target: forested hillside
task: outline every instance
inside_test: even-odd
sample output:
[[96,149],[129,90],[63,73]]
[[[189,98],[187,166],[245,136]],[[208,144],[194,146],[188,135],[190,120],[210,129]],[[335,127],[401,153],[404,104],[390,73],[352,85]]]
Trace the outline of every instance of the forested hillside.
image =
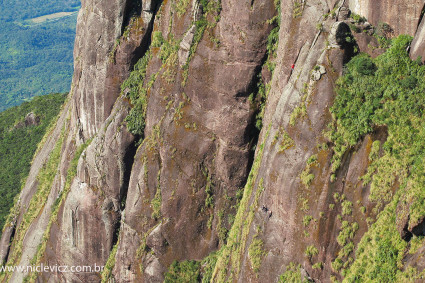
[[[73,69],[73,50],[77,13],[80,1],[71,0],[51,1],[23,1],[9,0],[0,2],[0,47],[0,111],[23,102],[34,96],[48,93],[69,91]],[[70,12],[60,17],[43,21],[35,21],[31,19],[58,12]]]
[[48,14],[59,12],[68,11],[72,11],[80,5],[80,0],[62,0],[58,1],[50,0],[42,0],[44,1],[32,0],[21,1],[13,0],[5,0],[0,2],[0,21],[12,22],[19,20],[32,18]]
[[38,143],[40,142],[48,127],[57,115],[67,95],[58,93],[36,97],[29,102],[26,102],[19,106],[13,107],[5,111],[0,113],[0,196],[0,224],[3,228],[5,218],[13,204],[13,200],[15,196],[20,190],[23,182],[29,171],[31,160],[37,148]]

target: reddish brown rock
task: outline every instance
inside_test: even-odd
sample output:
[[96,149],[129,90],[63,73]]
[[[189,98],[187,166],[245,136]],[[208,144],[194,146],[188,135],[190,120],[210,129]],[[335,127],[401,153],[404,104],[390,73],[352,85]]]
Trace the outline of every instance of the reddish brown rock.
[[[178,73],[172,84],[168,84],[160,72],[150,92],[147,117],[146,139],[136,155],[131,177],[114,273],[115,278],[121,282],[143,281],[148,282],[163,282],[163,273],[174,260],[201,259],[218,248],[220,241],[218,230],[231,227],[226,222],[227,215],[235,212],[231,206],[235,203],[236,191],[243,186],[247,176],[251,156],[250,143],[254,137],[252,132],[254,112],[248,99],[254,81],[261,70],[262,61],[265,55],[267,35],[271,27],[265,21],[274,15],[275,11],[272,1],[254,3],[252,9],[249,2],[222,1],[222,10],[219,21],[213,31],[220,43],[215,47],[206,32],[189,64],[187,83],[181,88],[182,77]],[[188,11],[182,19],[173,18],[171,33],[186,38],[193,25],[186,19],[193,14]],[[157,26],[166,35],[171,19],[165,13]],[[158,194],[159,189],[161,194],[160,217],[156,216],[153,200]],[[147,77],[156,72],[159,59],[153,58],[148,69]],[[206,187],[211,188],[212,207],[206,205]],[[169,99],[171,107],[167,110],[164,96]],[[182,111],[182,118],[176,118],[176,111]],[[170,10],[170,2],[160,9]],[[239,8],[233,9],[236,4]]]
[[[132,67],[143,54],[148,40],[145,36],[149,30],[156,6],[156,0],[144,1],[142,5],[132,7],[132,1],[126,0],[114,0],[107,3],[99,3],[95,1],[84,1],[78,17],[77,31],[74,52],[74,75],[72,85],[72,93],[74,102],[73,119],[77,124],[84,139],[93,137],[110,114],[115,101],[120,93],[120,85],[128,75]],[[137,25],[137,32],[132,32],[129,37],[121,37],[125,29],[136,29]],[[129,20],[134,12],[141,17],[135,22]]]
[[393,30],[395,35],[404,34],[408,34],[413,36],[416,32],[421,17],[421,13],[425,3],[424,0],[408,0],[404,1],[384,0],[348,0],[348,5],[351,11],[364,17],[374,26],[379,26],[380,23],[388,23]]
[[410,48],[410,56],[413,60],[417,60],[420,56],[423,63],[425,60],[425,22],[423,19],[420,23],[416,32]]
[[[48,226],[52,207],[65,186],[70,162],[81,144],[91,142],[78,160],[77,173],[49,233],[46,250],[41,258],[42,263],[69,265],[104,265],[115,243],[120,239],[111,276],[118,282],[163,282],[165,272],[174,260],[200,260],[223,245],[235,210],[237,192],[245,185],[253,160],[253,148],[259,133],[254,127],[257,110],[248,97],[256,93],[259,76],[271,84],[259,140],[265,148],[248,204],[254,213],[253,223],[246,222],[247,240],[241,250],[239,266],[224,265],[225,274],[240,282],[276,282],[291,261],[301,265],[300,271],[303,278],[326,282],[334,275],[341,279],[330,267],[340,248],[336,240],[341,227],[341,201],[352,202],[353,212],[343,217],[359,225],[352,242],[357,243],[368,228],[365,218],[373,218],[373,204],[368,201],[369,187],[364,187],[359,177],[366,173],[371,145],[374,140],[386,141],[386,129],[378,129],[344,154],[340,168],[331,179],[332,150],[317,146],[330,142],[322,134],[331,120],[329,109],[333,102],[335,81],[342,74],[343,66],[355,53],[355,46],[375,56],[374,39],[366,33],[355,35],[358,46],[347,40],[348,26],[343,22],[349,10],[341,9],[337,14],[340,19],[322,17],[342,2],[334,0],[301,2],[301,11],[294,12],[294,1],[283,0],[276,65],[273,75],[265,69],[267,35],[272,27],[267,21],[275,15],[274,1],[248,1],[222,0],[220,14],[209,14],[207,19],[213,27],[205,31],[195,50],[190,51],[196,39],[196,27],[192,22],[201,18],[202,9],[197,1],[188,1],[185,12],[176,12],[174,2],[164,1],[156,18],[157,1],[133,1],[115,0],[111,2],[83,1],[77,31],[72,99],[66,106],[56,126],[36,157],[17,206],[17,213],[2,235],[0,255],[4,261],[19,243],[8,244],[15,230],[21,223],[28,205],[39,185],[36,177],[63,131],[66,135],[56,176],[44,206],[25,234],[20,264],[30,264]],[[120,86],[134,65],[148,50],[152,30],[161,31],[164,38],[176,46],[175,56],[166,64],[157,56],[163,47],[153,48],[146,75],[147,103],[145,138],[135,151],[134,137],[127,131],[125,119],[132,105],[124,95],[120,96]],[[354,12],[365,16],[375,25],[386,21],[393,29],[395,35],[401,33],[415,34],[423,1],[409,2],[352,0],[346,3]],[[39,281],[99,282],[100,273],[39,274]],[[253,273],[248,250],[255,236],[263,241],[264,254],[258,274]],[[300,175],[306,167],[306,160],[317,153],[317,163],[309,168],[315,177],[308,187],[301,182]],[[400,214],[398,226],[412,233],[423,233],[423,219],[409,227],[405,215]],[[421,25],[412,47],[412,56],[423,53]],[[295,144],[282,152],[278,146],[284,129]],[[306,115],[289,124],[293,110],[305,102]],[[416,254],[405,261],[413,266],[424,267],[425,262]],[[253,200],[258,192],[258,203],[266,206],[273,213],[267,217]],[[312,245],[318,248],[317,255],[304,256],[305,248]],[[313,219],[310,230],[302,223],[307,212]],[[16,273],[7,278],[20,283],[26,274]],[[312,260],[323,263],[323,269],[313,269]],[[187,73],[181,70],[188,60]],[[157,80],[148,82],[153,75]]]

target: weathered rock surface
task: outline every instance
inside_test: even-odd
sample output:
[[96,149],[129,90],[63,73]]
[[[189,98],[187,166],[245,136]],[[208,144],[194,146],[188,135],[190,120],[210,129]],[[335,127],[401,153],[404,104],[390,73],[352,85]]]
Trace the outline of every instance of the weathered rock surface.
[[379,26],[380,23],[388,23],[393,30],[395,35],[404,34],[415,35],[421,16],[422,11],[424,7],[425,1],[421,0],[393,1],[395,0],[347,0],[350,10],[355,13],[367,18],[369,22],[375,26]]
[[184,66],[186,63],[189,57],[190,48],[193,42],[193,40],[195,33],[196,27],[194,24],[186,33],[182,40],[180,44],[180,48],[178,53],[180,66]]
[[14,128],[20,128],[24,127],[33,126],[39,125],[40,121],[40,117],[36,115],[32,112],[29,112],[24,119],[24,121],[20,122],[14,126],[16,127]]
[[[125,120],[130,104],[122,99],[116,100],[120,93],[120,85],[128,75],[132,67],[143,54],[150,39],[153,15],[156,8],[156,1],[147,1],[141,5],[134,6],[132,1],[115,1],[108,4],[94,1],[84,1],[79,16],[75,52],[75,69],[71,97],[57,122],[56,126],[34,159],[31,171],[16,207],[17,216],[12,218],[11,229],[2,235],[1,256],[6,261],[12,260],[8,256],[13,253],[13,264],[30,265],[47,234],[47,246],[43,259],[47,262],[68,265],[104,265],[116,237],[116,232],[121,212],[121,202],[126,196],[130,169],[134,154],[133,143],[134,138],[126,129]],[[26,239],[21,243],[13,243],[9,252],[9,242],[15,231],[14,227],[21,229],[22,220],[30,202],[40,185],[37,180],[40,170],[49,159],[49,155],[62,136],[63,141],[58,168],[40,215],[36,217],[24,233]],[[73,158],[77,147],[88,141],[98,132],[87,154],[83,153],[78,163],[77,176],[72,182],[70,192],[59,211],[58,220],[46,231],[52,216],[52,207],[59,199],[67,183],[70,162]],[[57,280],[85,281],[100,277],[99,273],[71,274],[43,273],[43,280]],[[11,281],[21,282],[26,273],[12,273]],[[129,18],[138,13],[141,17],[137,23]],[[125,25],[130,32],[128,36],[121,38]],[[115,44],[120,39],[120,46]]]
[[[373,56],[381,54],[375,38],[367,31],[352,35],[347,18],[350,10],[365,17],[374,25],[387,21],[396,35],[403,33],[416,35],[411,47],[411,57],[423,55],[423,21],[418,27],[423,1],[314,0],[302,1],[281,0],[281,22],[273,75],[265,66],[267,38],[272,26],[268,21],[276,15],[274,0],[250,1],[222,0],[220,8],[202,7],[199,1],[182,1],[178,7],[174,1],[83,0],[78,22],[75,50],[75,71],[71,98],[58,120],[57,124],[36,156],[13,217],[3,233],[0,245],[0,258],[11,264],[10,254],[19,251],[20,243],[10,241],[23,222],[29,203],[40,186],[37,176],[62,135],[61,153],[55,176],[40,213],[32,221],[22,240],[22,252],[13,263],[28,266],[44,242],[45,250],[36,261],[51,265],[105,265],[114,245],[119,241],[111,276],[118,282],[163,282],[165,273],[174,260],[201,260],[224,245],[236,210],[237,192],[244,187],[254,159],[253,149],[258,138],[257,153],[262,152],[251,195],[247,196],[247,205],[242,223],[247,241],[230,246],[241,248],[226,265],[216,267],[215,273],[239,282],[276,282],[291,262],[299,263],[302,278],[327,283],[331,275],[341,278],[330,265],[341,249],[336,240],[345,219],[359,224],[352,241],[357,244],[369,227],[365,219],[374,220],[373,204],[368,201],[369,187],[364,187],[359,177],[366,173],[372,141],[386,139],[386,129],[377,129],[344,154],[339,171],[332,173],[331,162],[333,153],[323,133],[331,119],[329,109],[335,97],[334,86],[346,63],[359,49]],[[144,84],[147,104],[144,140],[138,141],[127,129],[126,117],[135,103],[121,93],[120,87],[138,60],[147,53],[153,31],[160,32],[172,49],[164,63],[160,57],[166,45],[150,49]],[[38,275],[38,282],[100,282],[101,273],[45,273]],[[413,235],[424,235],[424,222],[422,218],[409,227],[409,214],[399,212],[397,223],[399,232],[406,241]],[[259,92],[260,82],[270,83],[261,133],[255,127],[258,106],[249,95]],[[248,250],[255,237],[262,240],[264,252],[258,272],[254,272]],[[88,145],[78,159],[74,178],[69,181],[70,162],[82,144]],[[425,267],[423,260],[417,253],[406,258],[406,263],[419,268]],[[201,38],[196,37],[200,24],[193,24],[205,16],[209,24]],[[14,272],[4,279],[20,283],[27,274]],[[279,147],[285,132],[294,144],[282,151]],[[351,202],[352,213],[340,218],[343,201]],[[308,186],[302,181],[301,174],[306,170],[315,177]],[[317,253],[307,258],[303,253],[309,245],[318,247]],[[52,220],[52,209],[62,197],[56,219]],[[297,106],[306,110],[304,114],[291,119]],[[307,168],[306,161],[317,154],[317,161]],[[272,214],[266,216],[258,205],[265,205]],[[303,224],[305,215],[314,218],[310,224]],[[335,8],[336,18],[323,16]],[[324,264],[321,268],[313,268],[312,261]],[[255,214],[251,223],[247,219],[251,210]],[[366,23],[361,30],[371,29]]]
[[[53,224],[46,260],[51,264],[72,266],[76,263],[84,265],[105,264],[117,236],[115,232],[119,224],[121,208],[121,202],[125,196],[128,187],[129,169],[125,162],[132,163],[132,143],[134,138],[127,130],[123,122],[129,110],[129,104],[120,97],[115,104],[112,114],[105,122],[92,142],[82,154],[77,167],[77,175],[72,182],[70,189],[62,208],[59,212],[57,224]],[[92,281],[99,278],[99,274],[81,273],[64,273],[64,278],[69,281]],[[47,277],[51,274],[43,274]]]
[[422,18],[422,20],[419,24],[410,48],[410,57],[414,60],[418,59],[419,55],[422,59],[422,63],[423,62],[425,61],[425,22]]
[[[330,49],[326,48],[326,34],[319,35],[317,39],[315,32],[305,33],[306,29],[315,31],[314,26],[326,9],[320,1],[310,2],[310,10],[305,10],[303,18],[308,17],[310,21],[297,25],[297,20],[289,20],[288,25],[294,25],[303,36],[289,38],[285,31],[285,24],[281,30],[281,42],[278,52],[278,58],[288,57],[288,49],[297,55],[294,71],[282,88],[276,86],[283,80],[285,66],[277,67],[277,72],[273,78],[269,101],[277,101],[275,105],[268,103],[266,111],[270,115],[265,121],[265,125],[271,125],[269,135],[264,137],[264,152],[253,195],[259,189],[258,180],[263,180],[264,192],[260,195],[259,203],[263,203],[273,212],[273,216],[265,222],[259,214],[251,225],[249,237],[245,247],[249,247],[255,233],[255,227],[260,227],[267,252],[258,276],[265,282],[276,282],[279,275],[283,273],[290,262],[300,262],[305,270],[315,280],[322,280],[329,276],[327,268],[320,272],[311,269],[303,254],[305,247],[311,244],[321,247],[318,256],[318,261],[326,262],[337,250],[338,246],[333,240],[337,236],[336,210],[320,219],[319,212],[326,211],[333,192],[344,192],[344,183],[338,181],[335,185],[329,182],[330,169],[328,163],[331,157],[330,152],[317,150],[316,144],[326,142],[322,134],[329,120],[328,108],[332,103],[334,96],[332,85],[341,73],[344,59],[351,50],[340,48],[348,47],[345,40],[349,28],[343,23],[324,22],[324,29],[331,29],[336,31],[329,34],[329,42],[334,42]],[[316,219],[319,233],[304,240],[299,240],[303,235],[302,227],[303,217],[301,206],[305,199],[308,203],[309,213]],[[299,176],[306,166],[306,160],[314,154],[318,154],[319,164],[311,171],[316,177],[308,189],[302,183]],[[246,281],[255,281],[255,275],[250,266],[247,252],[241,258],[242,267],[237,280]],[[289,119],[295,107],[303,103],[307,104],[307,116],[298,118],[294,126],[289,125]],[[280,140],[273,142],[275,136],[282,137],[283,131],[287,132],[293,140],[295,145],[281,153],[279,149]],[[326,71],[317,82],[310,80],[311,71],[315,74],[314,67],[323,65]],[[350,169],[359,165],[347,159],[347,167],[336,180],[342,180]],[[306,102],[302,102],[304,84],[308,85]],[[283,11],[283,19],[288,18],[287,12]],[[292,42],[292,38],[297,38],[296,44]],[[291,50],[291,45],[295,47]]]
[[[78,124],[83,140],[93,137],[105,120],[110,114],[115,101],[120,93],[120,85],[128,75],[131,68],[143,54],[143,50],[148,39],[144,37],[150,29],[150,22],[158,1],[153,0],[145,1],[140,5],[133,5],[133,1],[127,0],[114,0],[109,2],[87,1],[83,2],[78,18],[74,55],[74,75],[72,85],[74,103],[73,120]],[[131,33],[131,37],[120,38],[125,28],[131,29],[137,25],[138,32]],[[143,17],[136,23],[130,21],[130,17],[134,14],[138,14]]]
[[[300,263],[304,271],[316,282],[328,282],[331,276],[340,277],[331,266],[341,248],[336,240],[343,220],[359,224],[353,240],[356,244],[368,229],[365,219],[372,216],[373,205],[368,199],[369,187],[364,188],[359,178],[366,172],[371,143],[375,140],[385,141],[386,137],[385,131],[378,130],[372,135],[366,136],[362,142],[343,157],[341,168],[336,172],[335,181],[331,181],[331,152],[317,145],[328,143],[323,133],[331,119],[328,107],[333,104],[335,80],[342,74],[343,65],[354,53],[344,39],[351,33],[347,25],[329,20],[322,22],[323,34],[314,27],[326,9],[322,1],[309,1],[310,11],[306,8],[300,18],[294,17],[292,11],[283,9],[277,63],[265,113],[264,124],[270,127],[268,131],[263,130],[260,139],[264,147],[256,181],[247,208],[254,204],[254,197],[259,194],[258,203],[266,206],[274,214],[269,218],[265,218],[263,210],[257,209],[253,222],[249,226],[249,234],[246,243],[241,250],[230,247],[231,253],[229,261],[225,257],[218,259],[228,263],[224,266],[216,265],[214,281],[221,282],[225,278],[240,282],[277,282],[280,275],[286,271],[290,263]],[[411,23],[412,17],[418,19],[422,6],[388,0],[384,6],[381,0],[364,7],[366,1],[350,1],[350,9],[370,19],[372,23],[387,22],[393,27],[395,35],[402,33],[414,34],[417,23]],[[248,250],[255,237],[261,239],[264,244],[264,253],[259,271],[254,273]],[[353,206],[352,214],[338,218],[342,208],[334,198],[336,193]],[[306,104],[306,116],[298,118],[292,126],[289,122],[295,107]],[[280,139],[286,131],[295,144],[282,152],[279,148]],[[366,34],[354,36],[364,41],[356,47],[365,52],[376,50],[365,48],[374,39]],[[303,184],[301,173],[305,170],[314,175],[314,180],[308,185]],[[317,253],[309,257],[305,255],[306,247],[318,247]],[[317,155],[317,165],[307,167],[307,161],[312,155]],[[416,256],[416,261],[412,259],[411,265],[421,266],[421,261]],[[314,221],[305,225],[305,216],[311,216]],[[320,69],[320,64],[325,67],[326,73],[319,77]],[[316,261],[323,264],[319,269],[311,267]],[[422,222],[419,223],[415,231],[422,231]],[[294,71],[290,72],[290,65],[295,62]],[[365,215],[360,214],[360,207],[364,207]],[[283,0],[283,7],[291,5]],[[386,17],[393,13],[398,15],[391,18]],[[330,32],[326,43],[326,31]],[[373,57],[380,54],[370,52]],[[246,224],[241,229],[246,229]]]
[[[260,71],[264,56],[269,25],[264,22],[275,14],[273,2],[254,3],[252,10],[249,2],[222,1],[222,10],[219,21],[213,31],[220,44],[216,47],[205,35],[200,42],[194,56],[190,62],[187,82],[184,87],[180,87],[182,78],[177,72],[174,83],[168,84],[161,71],[151,89],[148,104],[146,138],[136,155],[131,177],[119,245],[114,272],[115,278],[121,282],[145,281],[150,282],[162,282],[163,274],[152,270],[166,270],[173,260],[201,259],[218,248],[220,241],[218,233],[220,225],[230,228],[221,217],[235,212],[231,207],[235,202],[236,191],[242,187],[247,175],[250,158],[250,142],[254,137],[251,131],[254,113],[248,99],[253,82]],[[169,23],[173,21],[171,32],[183,38],[180,47],[179,55],[186,51],[190,45],[193,26],[188,19],[193,14],[189,12],[181,19],[162,14],[158,29],[166,36]],[[159,189],[161,197],[160,217],[154,217],[153,199],[158,195]],[[212,187],[213,207],[206,206],[206,187]],[[156,72],[157,59],[153,59],[148,69],[147,77]],[[168,96],[171,108],[167,110],[164,106],[164,96]],[[176,115],[179,105],[183,105],[181,118]],[[168,2],[162,9],[166,11],[171,7]],[[141,275],[139,263],[145,267]],[[141,254],[136,251],[145,244]],[[230,8],[239,5],[237,10]],[[208,228],[209,219],[213,220]]]

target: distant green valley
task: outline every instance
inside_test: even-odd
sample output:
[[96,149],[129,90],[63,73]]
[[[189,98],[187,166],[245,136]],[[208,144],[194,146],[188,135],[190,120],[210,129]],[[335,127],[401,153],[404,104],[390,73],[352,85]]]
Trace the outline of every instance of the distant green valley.
[[0,3],[0,23],[2,27],[0,31],[0,111],[19,104],[30,99],[35,96],[58,92],[68,92],[70,88],[73,70],[73,49],[77,16],[80,5],[80,0],[41,1],[31,0],[26,1],[6,0]]

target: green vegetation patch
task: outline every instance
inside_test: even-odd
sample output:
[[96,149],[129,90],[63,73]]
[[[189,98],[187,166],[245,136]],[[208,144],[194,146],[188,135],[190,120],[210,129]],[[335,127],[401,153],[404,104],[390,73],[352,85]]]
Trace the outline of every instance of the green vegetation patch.
[[[335,172],[340,166],[342,157],[347,150],[354,147],[365,135],[371,133],[379,126],[388,132],[387,140],[381,145],[377,142],[373,142],[369,158],[370,164],[367,175],[363,179],[365,185],[370,182],[370,200],[376,203],[374,212],[379,213],[376,221],[362,239],[356,253],[356,259],[350,268],[345,262],[343,266],[337,264],[335,269],[344,268],[341,272],[347,282],[361,281],[394,282],[417,273],[410,268],[404,268],[402,260],[409,246],[400,236],[396,228],[396,208],[399,204],[403,213],[409,213],[409,228],[414,227],[425,215],[425,191],[425,172],[424,168],[425,150],[423,143],[425,139],[425,117],[423,113],[425,105],[425,67],[418,61],[412,61],[405,50],[413,38],[403,35],[392,40],[391,47],[382,55],[373,59],[364,54],[357,55],[347,64],[345,74],[337,82],[337,96],[331,110],[333,121],[327,136],[334,144],[334,151],[332,171]],[[346,216],[351,213],[351,204],[343,202]],[[341,238],[339,242],[346,242]],[[398,190],[395,196],[393,191]]]
[[211,253],[201,261],[190,260],[182,261],[174,261],[170,266],[166,273],[164,282],[175,283],[175,282],[179,283],[199,283],[197,282],[207,283],[211,282],[213,272],[217,259],[218,254],[222,251],[214,252]]
[[160,172],[162,171],[159,171],[157,177],[157,183],[156,192],[154,197],[151,201],[152,212],[151,217],[156,220],[158,220],[161,216],[161,212],[162,198],[160,182]]
[[251,266],[254,272],[257,274],[261,266],[262,260],[266,253],[263,248],[264,248],[264,244],[262,240],[258,237],[258,231],[257,234],[253,239],[248,249],[248,256],[250,260]]
[[305,1],[299,0],[294,0],[293,5],[293,13],[292,11],[293,18],[296,18],[301,17],[305,6]]
[[345,281],[348,282],[365,282],[369,281],[382,282],[400,282],[397,278],[402,275],[402,272],[404,252],[407,247],[407,243],[401,239],[396,227],[395,211],[398,200],[397,196],[392,203],[380,214],[378,220],[364,236],[358,246],[356,253],[356,259],[350,269],[347,271]]
[[203,259],[201,263],[201,275],[202,279],[201,282],[203,283],[207,283],[211,282],[212,277],[215,265],[216,265],[218,255],[220,252],[221,251],[217,252],[213,252]]
[[110,282],[110,281],[112,278],[112,271],[115,265],[115,259],[119,244],[119,240],[114,246],[109,256],[101,275],[101,282],[104,283]]
[[169,268],[169,269],[165,274],[165,278],[164,283],[196,283],[200,281],[200,263],[196,261],[192,260],[182,261],[183,262],[174,261]]
[[345,215],[351,215],[352,213],[352,206],[353,206],[352,202],[351,202],[347,200],[343,201],[341,205],[342,207],[342,213],[343,217]]
[[310,215],[305,215],[303,218],[303,226],[305,227],[309,226],[310,223],[313,219],[314,218]]
[[318,249],[313,245],[309,245],[311,246],[307,246],[305,251],[304,253],[307,258],[311,261],[312,257],[316,256],[318,253]]
[[[2,197],[0,200],[0,224],[3,228],[6,216],[7,216],[14,202],[14,198],[20,191],[29,172],[33,156],[46,131],[57,116],[61,107],[65,100],[67,94],[53,94],[49,95],[36,97],[29,102],[26,102],[19,106],[11,108],[5,111],[0,113],[0,193]],[[39,124],[25,126],[25,117],[32,112],[39,120]]]
[[205,191],[206,195],[205,202],[205,207],[208,208],[213,208],[214,206],[214,202],[213,187],[211,175],[207,170],[206,177],[206,182]]
[[144,86],[144,82],[146,74],[148,64],[151,57],[149,50],[136,64],[128,79],[122,84],[121,88],[123,92],[125,91],[130,99],[133,105],[133,107],[130,112],[127,116],[125,120],[127,123],[127,127],[130,132],[136,135],[143,136],[145,125],[145,121],[147,106],[147,90]]
[[315,155],[313,155],[307,160],[305,169],[304,169],[300,175],[300,178],[303,185],[308,188],[314,180],[315,176],[311,171],[311,168],[314,166],[318,166],[318,157],[315,153]]
[[294,142],[287,132],[281,127],[277,135],[281,134],[282,135],[282,139],[279,146],[279,152],[282,153],[286,151],[288,149],[294,146],[295,144]]
[[175,11],[176,9],[177,15],[179,17],[183,16],[186,12],[190,2],[190,0],[178,0],[174,3],[173,4]]
[[337,241],[340,246],[344,246],[346,245],[348,240],[353,239],[355,234],[359,228],[359,226],[355,221],[351,226],[348,221],[343,221],[342,224],[341,230],[337,238]]
[[[291,262],[287,267],[285,272],[281,275],[280,274],[279,281],[277,282],[282,283],[292,282],[295,283],[302,283],[301,269],[301,265],[297,264]],[[307,282],[307,280],[306,280],[303,282]]]

